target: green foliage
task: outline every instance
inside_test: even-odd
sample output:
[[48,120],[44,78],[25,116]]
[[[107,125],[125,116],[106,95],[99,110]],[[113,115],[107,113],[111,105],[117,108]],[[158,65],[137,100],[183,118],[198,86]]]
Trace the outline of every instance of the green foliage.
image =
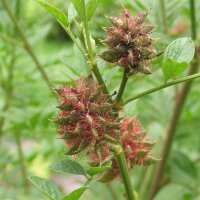
[[63,198],[61,199],[64,200],[78,200],[85,191],[86,190],[89,188],[86,186],[84,187],[82,187],[75,190],[71,193]]
[[36,187],[51,199],[56,200],[60,200],[61,198],[61,193],[59,191],[56,186],[49,181],[43,178],[36,176],[30,176],[29,179]]
[[168,46],[164,55],[164,58],[162,68],[165,79],[166,80],[177,76],[184,72],[187,68],[194,55],[194,54],[195,49],[193,41],[189,38],[181,38],[174,41]]
[[89,0],[86,6],[87,12],[87,19],[89,22],[92,17],[100,1],[101,0]]
[[[184,200],[191,199],[191,195],[189,190],[186,188],[182,186],[174,184],[170,184],[166,186],[160,190],[154,199],[155,200]],[[189,199],[188,197],[189,195]]]
[[[75,193],[79,199],[81,191],[85,191],[87,187],[80,188],[85,177],[79,176],[73,178],[59,166],[57,171],[65,173],[54,173],[48,169],[49,164],[64,157],[65,145],[58,139],[53,124],[47,120],[55,117],[55,108],[51,106],[56,104],[55,97],[45,84],[31,59],[24,48],[23,44],[7,14],[4,8],[0,2],[0,125],[3,118],[4,120],[3,126],[0,126],[4,135],[1,139],[0,154],[1,159],[0,164],[0,199],[23,200],[33,200],[43,198],[40,191],[36,190],[31,183],[27,193],[23,179],[19,154],[15,140],[16,132],[20,133],[20,138],[27,174],[37,174],[42,177],[50,177],[58,183],[60,191],[67,191],[78,187],[77,192],[73,192],[65,197],[53,186],[54,195],[62,200]],[[80,51],[67,37],[65,33],[45,10],[40,8],[35,1],[21,0],[19,21],[27,38],[31,43],[36,54],[54,86],[57,87],[62,84],[72,84],[72,80],[81,75],[89,75],[88,65]],[[193,84],[189,99],[186,103],[176,133],[165,171],[165,178],[170,181],[167,185],[163,185],[154,200],[199,200],[200,169],[199,154],[199,140],[198,131],[200,127],[199,123],[200,107],[198,99],[200,95],[199,88],[200,81],[196,80]],[[123,2],[123,6],[129,8],[133,17],[138,12],[152,8],[146,21],[158,26],[153,34],[154,38],[161,38],[156,44],[156,48],[160,51],[164,50],[170,42],[176,39],[190,35],[190,25],[189,6],[187,0],[165,0],[166,4],[168,27],[168,34],[163,33],[163,27],[162,14],[158,2],[150,0],[138,1],[127,0]],[[145,97],[126,105],[125,110],[127,116],[135,116],[138,112],[138,116],[148,131],[149,136],[153,139],[159,141],[154,150],[159,157],[162,145],[162,139],[165,135],[174,106],[175,88],[171,87]],[[95,1],[86,1],[87,16],[90,21],[90,27],[91,35],[96,39],[97,55],[104,50],[99,41],[106,34],[100,29],[109,23],[104,16],[119,15],[122,1],[116,0],[101,0],[99,4]],[[125,93],[125,98],[130,97],[159,84],[163,80],[160,68],[162,64],[162,56],[153,61],[152,66],[153,74],[147,77],[137,76],[129,78]],[[90,185],[89,192],[81,197],[82,200],[90,200],[115,199],[111,191],[114,191],[119,200],[124,199],[124,190],[119,180],[112,182],[111,187],[94,181]],[[74,5],[68,1],[59,0],[55,2],[48,0],[64,10],[68,10],[67,18],[64,13],[53,6],[42,1],[38,2],[64,26],[69,25],[73,32],[77,33],[73,19],[77,17],[77,12]],[[186,68],[193,53],[192,42],[186,39],[183,53],[180,47],[181,59],[172,53],[166,64],[166,71],[172,66],[168,73],[170,77],[179,76]],[[114,68],[97,57],[100,70],[111,94],[118,90],[123,71],[119,68]],[[141,190],[139,196],[146,193],[149,186],[141,188],[141,183],[148,180],[148,174],[144,169],[136,168],[132,171],[131,178],[137,191]],[[47,180],[37,177],[32,177],[33,181],[44,193],[52,192],[51,185]],[[81,172],[93,175],[109,168],[107,165],[102,167],[86,168]],[[17,1],[9,1],[14,13]],[[86,161],[82,158],[75,158],[83,167]],[[14,87],[12,95],[8,97],[8,93],[10,86]],[[177,26],[185,30],[172,34],[173,29],[178,31]],[[9,76],[13,65],[13,81]],[[4,111],[4,106],[9,102],[8,110]],[[197,11],[200,5],[200,1],[196,1]],[[80,14],[81,5],[77,5]],[[197,12],[198,23],[200,16]],[[145,180],[141,179],[144,175]]]
[[99,167],[91,167],[85,171],[90,175],[93,176],[99,173],[107,170],[110,169],[111,166],[103,166]]
[[80,164],[74,161],[67,159],[63,160],[62,160],[55,163],[50,166],[51,169],[55,171],[61,172],[65,172],[70,174],[83,175],[84,175],[85,177],[86,173],[84,169]]
[[45,1],[37,0],[37,2],[41,4],[48,12],[52,14],[61,25],[65,27],[66,26],[68,25],[68,21],[67,17],[62,11],[55,7],[49,4],[44,2]]
[[79,17],[81,18],[79,19],[85,20],[86,16],[85,9],[84,11],[85,5],[85,0],[72,0],[72,2],[77,12]]

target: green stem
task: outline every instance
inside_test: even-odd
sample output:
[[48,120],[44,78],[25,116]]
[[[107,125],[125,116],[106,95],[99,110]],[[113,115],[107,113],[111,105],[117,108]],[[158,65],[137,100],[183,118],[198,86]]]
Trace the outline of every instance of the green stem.
[[9,16],[13,24],[15,25],[16,29],[16,30],[24,43],[25,48],[33,60],[41,74],[43,78],[49,87],[50,86],[51,86],[49,79],[47,75],[43,69],[42,66],[36,56],[32,49],[32,48],[27,39],[23,31],[14,15],[9,5],[6,0],[2,0],[3,6],[4,4],[5,9]]
[[87,53],[83,47],[80,43],[75,37],[68,27],[61,26],[63,27],[63,28],[69,36],[73,42],[74,42],[81,52],[87,61],[89,59],[87,55]]
[[197,74],[190,75],[176,80],[169,82],[165,84],[163,84],[148,90],[140,93],[140,94],[135,95],[135,96],[128,99],[124,101],[122,105],[124,105],[130,102],[142,97],[152,93],[168,87],[181,83],[186,81],[190,81],[197,78],[200,78],[200,73],[195,73]]
[[165,0],[160,0],[161,8],[162,17],[163,21],[163,29],[165,33],[168,33],[168,25],[167,21],[166,8],[166,4]]
[[130,175],[128,169],[126,160],[123,150],[122,146],[121,148],[121,152],[118,154],[116,156],[117,161],[120,172],[123,182],[126,192],[127,200],[133,200],[135,199],[134,196],[133,190],[130,178]]
[[195,0],[190,0],[190,9],[191,23],[191,31],[192,39],[195,40],[196,40],[197,31],[196,30],[197,26],[196,23],[195,8]]
[[119,90],[115,100],[116,102],[116,104],[120,102],[121,99],[125,89],[128,79],[128,78],[127,74],[129,70],[127,68],[125,69],[124,70],[123,77],[121,82]]
[[[12,97],[13,89],[13,80],[14,66],[16,58],[14,54],[15,54],[15,52],[14,45],[12,49],[10,56],[11,54],[11,59],[9,64],[7,65],[9,65],[8,72],[8,76],[5,83],[2,84],[6,87],[3,88],[5,93],[5,101],[2,111],[2,113],[6,113],[8,110],[10,106]],[[5,116],[3,115],[0,119],[0,145],[1,143],[1,138],[3,134],[3,128],[5,120]]]
[[15,135],[15,139],[17,147],[18,155],[19,156],[19,160],[21,172],[22,177],[25,191],[27,194],[29,191],[29,185],[27,177],[27,173],[26,169],[24,156],[22,148],[21,139],[20,134],[16,133]]
[[100,73],[97,65],[96,62],[93,52],[92,45],[89,32],[89,28],[87,18],[87,13],[86,9],[85,2],[86,1],[82,0],[83,1],[84,9],[84,18],[83,22],[85,31],[86,41],[87,45],[87,49],[90,61],[91,69],[100,85],[102,85],[103,89],[106,94],[108,94],[108,91],[103,79]]

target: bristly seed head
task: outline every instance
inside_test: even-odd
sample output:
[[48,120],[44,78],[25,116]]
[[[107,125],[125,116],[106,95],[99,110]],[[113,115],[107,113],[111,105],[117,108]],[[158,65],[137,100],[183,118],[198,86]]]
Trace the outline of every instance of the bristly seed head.
[[[121,140],[123,147],[128,167],[130,169],[135,165],[139,165],[144,166],[153,164],[157,162],[159,160],[152,156],[151,150],[154,144],[154,142],[150,141],[148,137],[144,134],[145,130],[141,127],[137,118],[125,118],[121,120],[121,128],[120,132],[121,136]],[[115,158],[113,158],[112,163],[112,168],[102,174],[101,175],[99,179],[100,181],[105,182],[110,181],[117,177],[119,177],[120,172]]]
[[100,57],[106,61],[111,63],[115,63],[122,67],[129,69],[129,75],[136,73],[151,74],[151,71],[149,66],[151,59],[159,55],[159,54],[152,46],[154,40],[150,36],[150,34],[155,27],[150,25],[145,25],[144,22],[148,14],[147,12],[142,13],[138,13],[134,18],[131,18],[130,12],[126,9],[122,9],[122,15],[118,17],[109,17],[110,23],[111,21],[112,26],[103,29],[108,33],[105,39],[101,41],[103,44],[107,45],[109,49],[101,54]]
[[58,96],[59,101],[59,105],[57,107],[60,111],[54,121],[59,125],[59,133],[61,137],[65,142],[67,144],[68,150],[67,154],[74,155],[79,153],[85,149],[90,157],[90,163],[93,165],[100,165],[110,154],[109,146],[110,142],[104,138],[110,138],[110,141],[116,138],[116,132],[119,132],[120,127],[118,121],[118,116],[113,114],[114,112],[113,105],[109,103],[109,99],[108,95],[103,93],[102,87],[95,82],[92,78],[82,77],[75,82],[75,86],[63,86],[55,90]]

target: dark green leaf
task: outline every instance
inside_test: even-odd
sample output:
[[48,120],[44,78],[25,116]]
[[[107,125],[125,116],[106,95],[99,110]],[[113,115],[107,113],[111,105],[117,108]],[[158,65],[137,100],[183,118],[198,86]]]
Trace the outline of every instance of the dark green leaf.
[[62,160],[55,163],[50,166],[51,169],[58,172],[63,172],[71,174],[84,175],[85,177],[86,173],[83,167],[78,163],[74,161],[67,159],[63,160]]
[[87,17],[88,21],[91,19],[97,7],[99,2],[101,1],[99,0],[89,0],[89,1],[86,7],[87,13]]
[[61,199],[61,194],[60,192],[54,184],[47,180],[43,178],[35,176],[31,176],[27,178],[41,191],[50,198],[54,200],[58,200]]
[[68,22],[67,16],[60,10],[57,8],[47,3],[40,0],[37,0],[37,2],[41,4],[48,12],[54,16],[59,23],[63,26],[67,26]]
[[88,187],[82,187],[80,188],[76,190],[75,190],[68,195],[61,199],[64,200],[78,200],[85,191],[86,189],[87,191]]

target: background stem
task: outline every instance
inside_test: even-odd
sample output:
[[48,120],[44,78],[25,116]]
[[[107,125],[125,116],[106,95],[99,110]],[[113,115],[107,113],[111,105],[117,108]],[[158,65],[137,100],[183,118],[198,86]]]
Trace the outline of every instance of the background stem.
[[25,48],[30,56],[31,56],[32,59],[36,65],[43,78],[49,87],[50,86],[51,86],[49,79],[46,73],[43,69],[42,66],[36,56],[32,49],[32,48],[27,39],[16,18],[15,17],[15,16],[12,11],[9,5],[6,0],[2,0],[3,6],[4,4],[5,9],[9,16],[16,29],[16,30],[24,43]]
[[[182,88],[179,96],[176,102],[174,111],[168,130],[167,135],[162,152],[162,156],[161,154],[162,159],[158,164],[157,166],[153,177],[151,186],[150,191],[148,196],[148,200],[152,200],[158,189],[160,181],[162,177],[165,165],[172,145],[173,139],[183,108],[185,102],[191,87],[192,81],[189,81],[184,84]],[[194,40],[196,40],[196,27],[195,8],[195,4],[194,0],[190,0],[191,23],[191,28],[193,41]],[[194,61],[191,66],[189,70],[189,75],[190,75],[196,72],[198,68],[198,61],[197,54],[196,52],[194,59]]]
[[168,25],[166,11],[166,4],[165,0],[160,0],[161,9],[163,24],[163,29],[165,34],[169,33],[168,32]]
[[24,156],[22,148],[21,139],[21,135],[19,133],[15,133],[15,139],[17,147],[17,150],[19,158],[20,167],[22,178],[25,191],[27,194],[29,191],[29,183],[27,177],[27,173],[26,169]]

